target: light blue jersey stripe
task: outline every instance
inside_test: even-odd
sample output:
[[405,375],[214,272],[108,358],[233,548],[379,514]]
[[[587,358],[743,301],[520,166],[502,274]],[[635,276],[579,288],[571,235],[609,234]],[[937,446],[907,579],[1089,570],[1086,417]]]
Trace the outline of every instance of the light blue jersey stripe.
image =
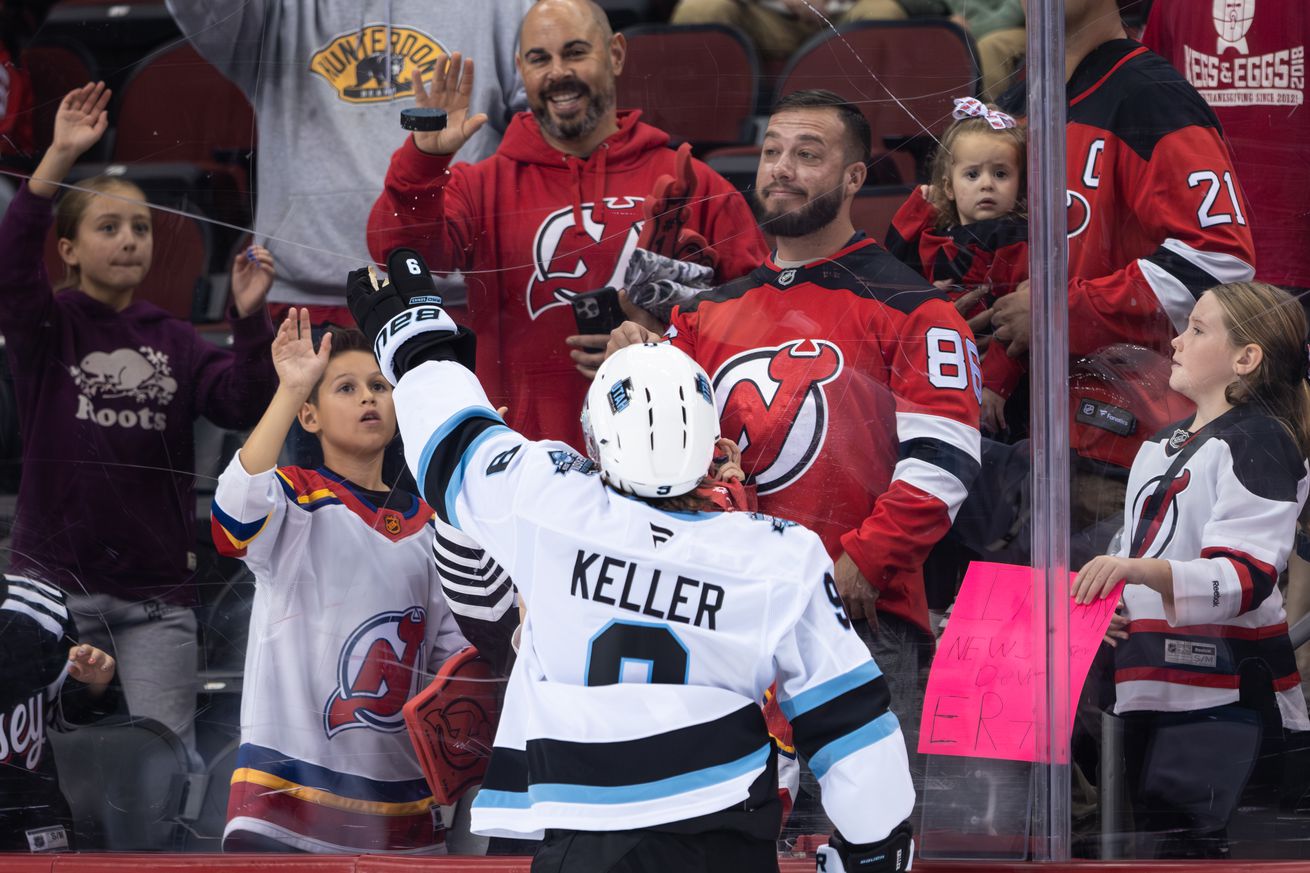
[[785,701],[780,700],[780,708],[789,721],[828,702],[853,689],[872,681],[883,674],[874,661],[869,660],[850,671],[840,675]]
[[481,791],[474,802],[474,807],[525,809],[536,803],[568,803],[585,805],[629,803],[665,799],[706,787],[723,783],[761,769],[767,764],[770,747],[767,743],[759,749],[735,761],[652,782],[633,785],[610,786],[552,783],[530,785],[528,792]]
[[809,766],[816,778],[822,779],[831,767],[851,754],[879,742],[899,730],[899,722],[894,713],[889,711],[860,728],[833,741],[824,746],[809,759]]

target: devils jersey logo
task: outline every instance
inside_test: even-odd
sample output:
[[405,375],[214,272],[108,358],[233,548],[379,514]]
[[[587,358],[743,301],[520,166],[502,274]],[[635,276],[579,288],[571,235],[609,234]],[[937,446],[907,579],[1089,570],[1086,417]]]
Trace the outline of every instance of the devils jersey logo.
[[537,229],[533,239],[533,273],[526,290],[525,301],[530,316],[534,320],[547,309],[568,304],[576,294],[608,286],[622,287],[628,257],[635,247],[642,225],[640,220],[642,197],[611,197],[603,199],[605,224],[594,219],[594,203],[581,204],[583,227],[576,228],[573,206],[562,208],[548,215]]
[[389,612],[371,617],[352,633],[342,648],[338,661],[338,685],[325,707],[324,726],[329,737],[350,728],[370,728],[386,732],[404,731],[403,706],[418,690],[423,666],[426,634],[426,610],[417,606],[402,612]]
[[822,448],[830,417],[823,385],[837,378],[845,363],[839,347],[825,340],[800,339],[772,348],[754,349],[732,357],[719,368],[714,378],[715,395],[718,400],[722,434],[737,441],[742,451],[742,466],[752,475],[760,496],[786,488],[807,471]]
[[[1178,519],[1177,500],[1190,484],[1191,471],[1185,469],[1181,474],[1167,483],[1163,482],[1163,476],[1154,477],[1148,481],[1134,498],[1133,509],[1134,524],[1131,532],[1135,540],[1140,535],[1141,541],[1139,553],[1130,557],[1153,557],[1161,554],[1172,540],[1176,530]],[[1167,488],[1159,507],[1153,518],[1144,518],[1151,497],[1158,488]],[[1145,535],[1138,534],[1145,524]]]

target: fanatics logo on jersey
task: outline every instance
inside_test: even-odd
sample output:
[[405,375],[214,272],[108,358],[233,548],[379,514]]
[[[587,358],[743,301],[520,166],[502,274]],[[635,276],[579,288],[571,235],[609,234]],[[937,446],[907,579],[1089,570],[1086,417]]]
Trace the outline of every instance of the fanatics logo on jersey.
[[338,36],[312,56],[310,63],[311,71],[320,75],[332,85],[342,100],[352,103],[374,103],[388,101],[413,94],[415,70],[430,73],[436,61],[448,53],[435,39],[420,30],[374,23]]
[[402,612],[386,612],[367,619],[348,637],[339,654],[337,668],[338,686],[327,702],[324,712],[324,729],[329,738],[347,729],[365,728],[392,733],[404,730],[403,709],[404,703],[419,690],[426,646],[426,610],[416,606]]
[[822,447],[831,415],[823,386],[839,377],[845,360],[838,346],[826,340],[798,339],[773,348],[754,349],[737,355],[725,362],[714,376],[714,393],[718,400],[722,432],[736,441],[742,451],[742,466],[752,474],[759,495],[774,493],[793,483],[810,468]]
[[[548,214],[533,236],[533,253],[534,271],[525,290],[525,304],[532,320],[551,307],[568,305],[577,294],[608,286],[623,287],[628,254],[634,248],[642,227],[640,207],[645,197],[603,197],[605,224],[594,218],[594,202],[581,204],[582,228],[576,228],[574,206],[565,207]],[[605,249],[616,254],[614,262],[598,249],[606,242]],[[610,247],[617,236],[622,236],[622,245]]]
[[650,523],[650,529],[654,546],[658,546],[670,540],[675,533],[670,529]]

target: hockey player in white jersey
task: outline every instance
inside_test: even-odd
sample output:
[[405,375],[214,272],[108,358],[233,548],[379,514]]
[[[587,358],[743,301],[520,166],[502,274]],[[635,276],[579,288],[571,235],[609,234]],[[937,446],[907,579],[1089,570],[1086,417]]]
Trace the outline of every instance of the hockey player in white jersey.
[[913,852],[908,816],[914,801],[903,738],[880,671],[852,630],[833,580],[831,563],[817,535],[793,523],[755,513],[699,512],[693,492],[708,471],[719,430],[710,382],[694,361],[667,345],[634,346],[610,358],[597,374],[582,413],[590,458],[559,442],[531,442],[505,425],[471,371],[474,338],[431,301],[426,266],[414,255],[400,291],[356,270],[347,284],[350,309],[373,343],[383,374],[396,385],[395,400],[407,457],[425,498],[443,520],[473,537],[514,578],[528,610],[488,773],[473,810],[473,829],[481,834],[545,838],[533,861],[533,871],[777,870],[775,842],[780,823],[775,754],[758,704],[771,681],[822,789],[824,808],[838,829],[820,855],[823,870],[897,871],[909,869]]

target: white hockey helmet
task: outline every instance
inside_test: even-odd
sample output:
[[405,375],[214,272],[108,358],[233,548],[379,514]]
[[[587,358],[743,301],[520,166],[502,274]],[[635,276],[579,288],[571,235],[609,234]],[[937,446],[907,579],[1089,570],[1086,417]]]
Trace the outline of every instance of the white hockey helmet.
[[711,384],[704,370],[686,354],[666,343],[648,343],[622,348],[603,363],[587,393],[581,417],[588,455],[597,463],[603,479],[616,490],[644,497],[672,497],[694,490],[708,471],[720,430]]

